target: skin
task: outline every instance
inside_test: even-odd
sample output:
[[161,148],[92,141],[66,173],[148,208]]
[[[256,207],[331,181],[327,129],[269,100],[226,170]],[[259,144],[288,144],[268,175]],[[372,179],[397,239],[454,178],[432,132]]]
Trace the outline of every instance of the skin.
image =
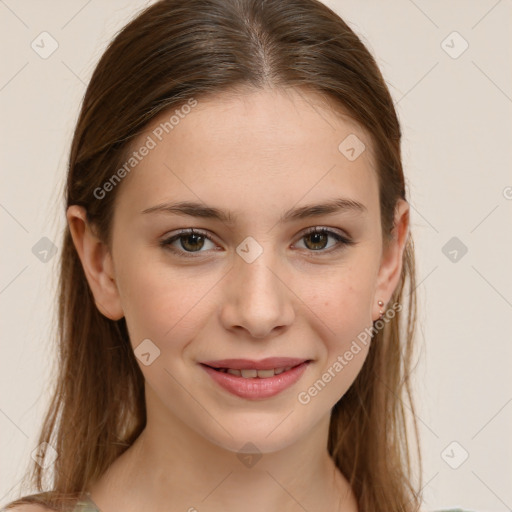
[[[146,381],[147,427],[133,446],[90,488],[93,499],[105,512],[147,510],[253,511],[358,510],[346,478],[337,469],[327,453],[330,410],[351,385],[363,365],[369,345],[365,347],[307,404],[300,404],[297,394],[308,389],[379,315],[379,299],[387,304],[398,283],[409,226],[409,205],[403,200],[397,204],[393,237],[388,245],[383,244],[376,173],[370,136],[350,118],[311,92],[267,89],[216,97],[199,103],[124,179],[117,190],[111,248],[102,243],[86,223],[83,207],[70,206],[66,217],[98,309],[113,321],[125,316],[133,348],[149,338],[161,352],[148,367],[139,362]],[[298,382],[278,395],[261,401],[239,398],[218,387],[198,362],[233,357],[259,360],[271,356],[301,357],[313,360]],[[219,209],[229,209],[237,219],[232,226],[215,219],[141,211],[164,202],[194,200]],[[289,209],[341,197],[362,203],[365,211],[341,211],[280,224],[279,217]],[[199,250],[188,258],[159,245],[160,241],[189,227],[212,235],[186,246],[187,236],[172,243],[176,251]],[[355,134],[367,147],[355,161],[348,160],[337,148],[349,134]],[[250,235],[264,251],[251,263],[246,262],[235,250]],[[332,235],[319,240],[303,234],[310,227],[328,228],[353,240],[353,245],[340,245]],[[262,456],[251,468],[242,463],[237,454],[250,441]],[[132,146],[136,149],[169,113],[158,116]]]

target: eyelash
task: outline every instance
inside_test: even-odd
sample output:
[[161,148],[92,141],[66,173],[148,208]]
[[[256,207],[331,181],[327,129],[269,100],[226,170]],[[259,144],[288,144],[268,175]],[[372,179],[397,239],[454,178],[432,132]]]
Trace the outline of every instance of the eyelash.
[[[307,229],[302,235],[299,240],[309,235],[316,234],[324,234],[332,236],[337,242],[336,246],[327,250],[320,250],[316,251],[312,250],[307,251],[316,256],[321,256],[325,254],[331,254],[343,249],[347,246],[355,245],[355,242],[339,233],[327,228],[312,227]],[[179,240],[182,236],[198,235],[214,242],[213,238],[207,233],[190,228],[181,230],[176,234],[161,241],[159,244],[166,249],[171,251],[181,257],[190,258],[197,258],[202,251],[191,252],[189,251],[178,250],[171,246],[174,241]]]

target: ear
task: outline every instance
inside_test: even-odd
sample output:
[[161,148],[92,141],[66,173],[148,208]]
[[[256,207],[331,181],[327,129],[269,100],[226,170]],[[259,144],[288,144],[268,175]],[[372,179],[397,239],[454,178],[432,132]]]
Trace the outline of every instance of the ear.
[[124,316],[118,290],[116,284],[113,263],[109,248],[96,236],[88,222],[85,209],[77,205],[68,206],[66,214],[73,242],[82,264],[85,275],[95,300],[98,310],[106,317],[112,320],[118,320]]
[[[399,282],[402,269],[402,259],[408,238],[409,234],[409,214],[410,208],[408,202],[400,198],[395,208],[394,225],[391,234],[392,238],[387,241],[383,247],[382,256],[377,278],[377,283],[375,291],[372,320],[375,321],[379,318],[381,309],[385,310]],[[385,303],[382,307],[377,304],[380,299]]]

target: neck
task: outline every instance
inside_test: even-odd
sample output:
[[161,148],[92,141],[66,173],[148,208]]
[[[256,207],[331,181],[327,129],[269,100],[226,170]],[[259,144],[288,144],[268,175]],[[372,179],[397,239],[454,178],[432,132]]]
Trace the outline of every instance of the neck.
[[192,512],[206,510],[213,512],[244,508],[244,512],[267,510],[299,511],[319,509],[356,512],[357,506],[349,484],[336,467],[327,451],[329,416],[324,417],[305,439],[272,453],[234,453],[209,441],[175,418],[172,422],[148,415],[147,427],[135,442],[90,489],[92,499],[105,512],[117,510],[180,510]]

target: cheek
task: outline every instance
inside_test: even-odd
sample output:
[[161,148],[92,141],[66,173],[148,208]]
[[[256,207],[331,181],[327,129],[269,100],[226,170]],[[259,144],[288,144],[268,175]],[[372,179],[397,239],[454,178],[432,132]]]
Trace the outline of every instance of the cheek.
[[371,312],[369,303],[371,295],[371,288],[364,290],[351,290],[337,301],[333,301],[334,306],[329,308],[327,317],[331,330],[325,341],[326,358],[324,365],[324,371],[328,369],[332,373],[339,375],[336,379],[339,392],[345,392],[348,387],[357,375],[365,360],[371,339],[368,333],[372,325]]
[[321,283],[321,286],[313,287],[314,281],[309,280],[301,291],[304,301],[326,326],[333,339],[339,339],[338,335],[345,339],[347,335],[356,333],[358,329],[363,329],[372,323],[372,304],[375,286],[375,273],[372,268],[372,262],[362,263],[358,265],[351,265],[325,276],[318,276],[317,283]]
[[358,264],[351,265],[329,276],[321,278],[322,288],[315,293],[311,293],[311,287],[304,287],[301,292],[305,298],[304,302],[314,314],[311,318],[317,318],[317,327],[313,329],[323,335],[322,351],[319,370],[328,382],[330,391],[322,395],[333,404],[348,388],[357,376],[365,360],[370,346],[372,321],[372,306],[375,284],[375,273],[372,269],[375,262],[361,259]]
[[372,287],[370,282],[364,283],[358,282],[358,286],[345,284],[326,287],[324,295],[311,298],[315,303],[311,310],[317,312],[323,326],[319,325],[314,329],[318,334],[321,330],[323,338],[321,346],[317,344],[319,358],[310,380],[305,383],[297,397],[298,402],[303,405],[312,407],[316,410],[316,414],[332,408],[348,390],[360,372],[368,354],[371,342],[371,331],[372,323],[370,306],[372,294]]
[[197,328],[200,315],[205,315],[204,307],[208,307],[208,295],[219,278],[206,273],[200,277],[194,276],[189,271],[165,269],[162,265],[155,262],[154,264],[136,265],[127,262],[119,270],[120,280],[119,287],[122,305],[130,337],[134,346],[144,339],[148,338],[152,340],[159,346],[168,350],[169,340],[173,340],[173,348],[182,339],[187,339],[187,332]]

